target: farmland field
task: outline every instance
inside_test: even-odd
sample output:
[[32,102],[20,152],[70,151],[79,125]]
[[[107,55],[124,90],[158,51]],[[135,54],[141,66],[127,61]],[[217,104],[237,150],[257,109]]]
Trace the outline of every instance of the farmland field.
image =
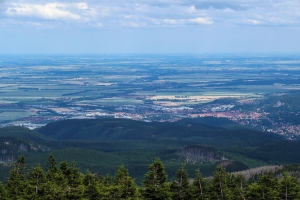
[[[222,99],[229,99],[242,100],[263,98],[266,94],[287,92],[300,89],[300,55],[17,55],[0,55],[0,72],[0,123],[4,125],[32,123],[43,125],[50,122],[62,119],[107,116],[115,116],[135,119],[156,120],[172,120],[196,114],[195,107]],[[177,115],[173,113],[174,109],[186,111]],[[193,109],[193,113],[187,113]]]

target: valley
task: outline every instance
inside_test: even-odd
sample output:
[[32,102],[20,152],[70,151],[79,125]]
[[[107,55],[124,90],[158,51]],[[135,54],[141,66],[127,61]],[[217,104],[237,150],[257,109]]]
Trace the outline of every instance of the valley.
[[[0,90],[1,94],[0,103],[0,126],[22,126],[33,129],[43,126],[51,122],[68,119],[124,118],[142,121],[174,122],[181,119],[207,116],[224,117],[255,129],[284,135],[291,140],[297,139],[300,129],[297,117],[299,110],[296,101],[289,101],[299,97],[297,92],[300,88],[300,55],[241,55],[227,54],[211,55],[206,55],[30,55],[0,56]],[[282,120],[275,117],[280,115],[285,116]]]
[[158,156],[164,163],[169,175],[175,174],[177,169],[184,163],[187,169],[192,172],[199,168],[205,177],[211,176],[217,165],[224,165],[229,172],[244,170],[262,166],[277,165],[288,165],[299,162],[299,142],[300,124],[299,119],[300,107],[298,103],[300,99],[300,55],[237,55],[227,54],[225,55],[44,55],[0,55],[0,61],[0,145],[1,152],[0,165],[0,178],[4,181],[8,176],[14,161],[21,155],[25,155],[29,168],[39,163],[44,163],[50,154],[54,155],[58,161],[76,162],[82,172],[88,169],[93,173],[112,174],[123,164],[127,167],[137,182],[141,181],[149,165]]

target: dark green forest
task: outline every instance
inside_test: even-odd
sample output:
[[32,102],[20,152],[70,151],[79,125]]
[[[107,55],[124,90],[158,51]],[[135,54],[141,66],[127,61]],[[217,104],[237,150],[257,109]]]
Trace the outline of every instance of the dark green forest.
[[[86,175],[91,178],[97,198],[108,199],[120,192],[114,184],[116,174],[122,165],[126,173],[130,172],[131,182],[135,187],[136,198],[144,198],[143,187],[149,168],[157,157],[163,162],[164,172],[168,178],[165,185],[167,193],[166,199],[173,198],[172,182],[179,169],[184,169],[189,173],[189,195],[192,195],[192,185],[191,180],[197,178],[201,171],[201,177],[214,177],[217,169],[221,166],[222,170],[226,172],[226,177],[232,177],[231,172],[243,171],[262,166],[285,166],[276,171],[273,178],[278,179],[275,184],[280,184],[284,171],[288,171],[295,179],[299,178],[299,158],[300,146],[298,141],[289,141],[278,135],[262,132],[244,127],[229,120],[220,118],[206,117],[207,118],[186,119],[171,123],[145,122],[122,119],[107,118],[91,120],[68,120],[51,123],[37,130],[31,130],[21,127],[10,127],[0,128],[0,180],[3,184],[1,188],[9,194],[9,189],[13,176],[13,172],[22,173],[21,179],[25,184],[19,184],[24,194],[41,195],[45,196],[54,191],[58,191],[56,195],[64,195],[53,199],[69,198],[66,189],[73,187],[64,173],[76,173],[80,177],[75,190],[81,195],[86,194],[88,183],[84,182]],[[38,193],[34,193],[33,187],[30,173],[40,173],[43,184],[38,186]],[[49,157],[50,153],[57,161],[56,169],[58,174],[49,175]],[[257,173],[247,180],[247,189],[243,195],[247,195],[251,184],[260,180]],[[18,159],[22,155],[26,157],[26,164],[16,169],[16,163],[20,163]],[[205,183],[211,196],[212,178],[206,178]],[[230,198],[238,192],[233,189],[235,183],[231,183],[229,192]],[[220,198],[203,196],[202,199],[216,199]],[[50,192],[45,190],[54,187]],[[30,197],[22,197],[18,199],[25,199]],[[56,180],[49,180],[50,176]],[[247,199],[256,199],[248,196]]]
[[47,159],[50,153],[60,162],[64,161],[68,163],[75,162],[80,173],[86,173],[87,168],[93,174],[108,174],[112,175],[124,164],[137,183],[141,183],[148,168],[155,158],[160,158],[166,168],[165,172],[171,178],[183,164],[190,173],[190,178],[195,178],[195,171],[199,168],[204,177],[212,176],[217,166],[221,166],[229,173],[262,166],[298,164],[300,159],[300,148],[299,142],[286,140],[283,136],[258,131],[244,127],[226,119],[209,117],[206,118],[186,119],[171,123],[145,122],[122,119],[107,118],[90,120],[68,120],[51,123],[37,130],[31,130],[21,127],[10,127],[0,128],[0,180],[6,184],[9,177],[9,172],[13,169],[15,161],[22,155],[26,156],[27,170],[40,164],[41,168],[46,169]]
[[[255,200],[264,199],[268,200],[281,199],[300,199],[300,186],[296,177],[292,176],[289,172],[281,170],[280,176],[270,172],[259,174],[255,181],[250,182],[241,174],[235,174],[229,173],[221,166],[217,166],[214,170],[213,176],[204,179],[200,169],[194,171],[194,178],[190,180],[188,172],[184,164],[180,166],[172,177],[168,178],[163,162],[157,157],[148,167],[148,171],[144,175],[143,179],[139,185],[131,175],[128,169],[123,165],[119,166],[113,176],[104,174],[92,173],[87,169],[83,174],[78,168],[75,162],[69,163],[65,161],[58,163],[54,157],[49,155],[44,169],[39,164],[33,167],[28,168],[24,156],[20,156],[15,163],[5,184],[0,182],[0,199],[6,200],[13,199],[41,199],[45,200],[49,199],[71,199],[108,200],[112,199],[161,200],[198,200],[211,199],[230,200],[234,199],[241,200]],[[289,166],[289,170],[298,170],[299,166]]]

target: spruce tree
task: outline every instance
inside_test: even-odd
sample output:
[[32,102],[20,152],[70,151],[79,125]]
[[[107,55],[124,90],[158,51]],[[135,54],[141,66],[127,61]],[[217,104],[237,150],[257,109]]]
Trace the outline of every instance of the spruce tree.
[[183,165],[176,173],[176,176],[172,182],[171,187],[172,196],[172,200],[188,200],[192,197],[190,197],[189,183],[188,174],[186,170]]
[[231,175],[233,183],[231,186],[230,186],[233,192],[233,196],[235,200],[245,200],[246,198],[246,194],[248,185],[244,177],[240,174],[239,174],[236,176]]
[[257,181],[250,185],[247,191],[247,199],[252,200],[272,200],[277,199],[279,198],[279,194],[278,181],[270,173],[268,174],[262,174]]
[[297,178],[291,176],[286,172],[283,173],[283,177],[281,180],[279,184],[279,195],[280,199],[285,200],[300,199],[300,189],[297,180]]
[[25,158],[24,156],[20,156],[14,164],[14,168],[10,171],[10,177],[8,178],[7,185],[7,189],[9,198],[14,199],[24,199],[26,196],[27,186],[26,179],[24,174],[25,166]]
[[171,196],[170,187],[167,181],[167,175],[165,171],[164,166],[160,159],[155,159],[154,163],[149,166],[149,171],[145,174],[145,178],[142,183],[142,196],[147,200],[171,200]]
[[50,155],[47,162],[46,167],[46,171],[52,173],[53,173],[57,172],[58,168],[57,170],[57,164],[55,159],[51,153]]
[[202,200],[209,199],[209,193],[208,195],[209,188],[208,183],[203,177],[199,169],[197,169],[196,172],[196,177],[193,181],[191,187],[190,186],[191,199],[198,200]]
[[225,169],[220,166],[218,166],[215,171],[214,176],[212,180],[212,183],[210,197],[212,199],[226,200],[230,200],[233,198],[232,193],[232,191],[228,184],[229,180],[229,176]]
[[91,174],[90,170],[89,172],[88,170],[84,176],[83,181],[83,185],[85,186],[84,195],[85,198],[91,200],[99,200],[103,198],[105,192],[103,188],[103,183],[100,183],[95,176],[96,175]]
[[121,199],[137,199],[138,195],[138,189],[133,178],[129,176],[129,172],[128,171],[124,166],[125,165],[121,165],[115,174],[113,186],[115,187],[116,196]]
[[8,200],[8,194],[6,189],[0,180],[0,200]]
[[[47,168],[46,176],[47,180],[45,188],[45,194],[44,198],[45,200],[58,199],[66,199],[66,195],[68,191],[68,182],[64,174],[61,169],[57,168],[55,158],[54,160],[53,156],[50,156],[47,164]],[[50,160],[52,164],[50,165],[48,165],[49,163]]]
[[30,199],[43,199],[45,188],[46,178],[44,170],[42,169],[40,165],[37,165],[37,166],[30,169],[27,175],[28,185],[28,187],[27,194]]
[[68,199],[80,199],[82,196],[84,192],[84,187],[81,185],[82,181],[82,176],[79,170],[76,166],[75,162],[72,162],[71,166],[69,167],[67,162],[65,161],[64,161],[60,163],[60,169],[64,176],[66,180],[67,184],[67,188],[66,195]]

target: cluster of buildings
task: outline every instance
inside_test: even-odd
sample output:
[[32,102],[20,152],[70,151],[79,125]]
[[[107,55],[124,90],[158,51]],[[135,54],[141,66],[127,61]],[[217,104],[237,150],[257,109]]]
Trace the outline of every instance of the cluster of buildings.
[[[33,105],[26,108],[29,109],[35,109],[36,114],[28,117],[21,118],[13,122],[1,125],[12,125],[23,126],[32,129],[38,128],[48,123],[60,120],[71,119],[92,119],[108,117],[115,118],[123,118],[151,122],[149,121],[172,122],[185,118],[208,117],[206,116],[227,118],[240,124],[243,125],[255,128],[262,131],[271,132],[287,136],[288,137],[300,135],[300,125],[296,125],[287,123],[279,123],[271,119],[268,113],[259,108],[251,110],[236,108],[236,105],[230,104],[207,104],[199,104],[196,106],[165,106],[153,104],[120,105],[92,106],[88,105],[64,107],[52,106],[41,106]],[[238,102],[241,104],[255,104],[255,101],[250,100],[246,102]],[[283,102],[277,102],[275,106],[282,106]]]

